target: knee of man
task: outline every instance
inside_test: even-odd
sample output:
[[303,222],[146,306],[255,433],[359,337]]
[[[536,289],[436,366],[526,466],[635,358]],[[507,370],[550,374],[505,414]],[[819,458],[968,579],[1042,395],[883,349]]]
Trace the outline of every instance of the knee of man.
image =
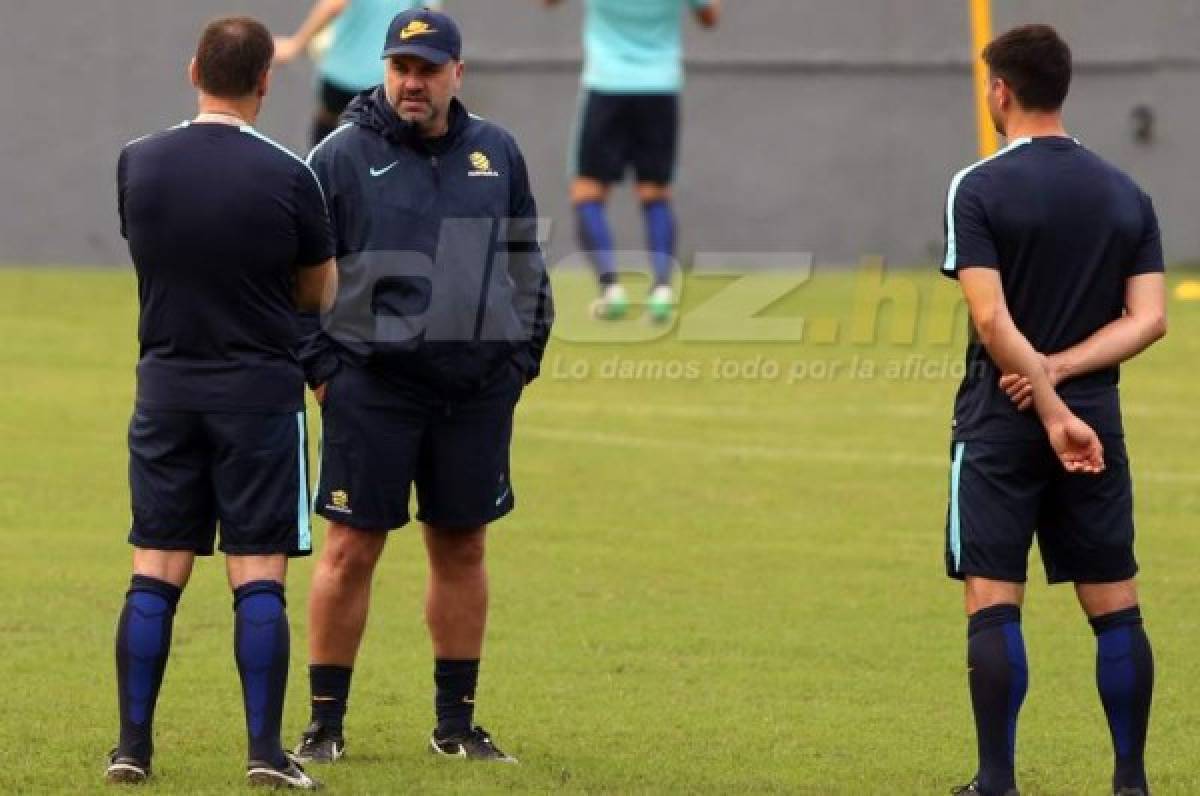
[[350,578],[369,576],[372,572],[382,550],[382,538],[376,538],[376,534],[345,528],[335,530],[332,526],[323,554],[323,563],[339,577]]
[[458,572],[477,569],[483,564],[485,557],[485,536],[482,532],[466,534],[446,533],[439,534],[436,543],[431,546],[431,559],[434,566],[443,571]]

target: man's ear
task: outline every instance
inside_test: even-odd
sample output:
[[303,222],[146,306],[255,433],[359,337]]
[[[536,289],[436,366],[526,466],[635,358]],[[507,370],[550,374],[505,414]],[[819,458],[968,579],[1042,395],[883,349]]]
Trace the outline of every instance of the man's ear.
[[257,94],[260,99],[265,98],[269,91],[272,74],[272,69],[268,67],[263,73],[260,79],[257,89]]
[[1011,107],[1014,97],[1011,87],[1003,78],[995,77],[999,102],[1002,109],[1007,110]]
[[200,89],[200,83],[197,61],[194,56],[190,61],[187,70],[188,76],[191,83],[195,88]]

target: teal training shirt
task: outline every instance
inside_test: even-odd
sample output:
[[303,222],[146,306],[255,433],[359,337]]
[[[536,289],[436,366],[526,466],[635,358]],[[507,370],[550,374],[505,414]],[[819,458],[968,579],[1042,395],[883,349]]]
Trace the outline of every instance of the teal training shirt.
[[700,9],[709,5],[711,0],[586,0],[584,31],[585,64],[583,78],[585,88],[610,93],[678,93],[683,86],[683,19],[685,9]]
[[320,77],[347,91],[359,91],[381,84],[384,73],[381,56],[388,26],[397,14],[414,8],[425,7],[438,7],[441,3],[428,0],[350,0],[345,10],[333,23],[332,42],[319,67]]

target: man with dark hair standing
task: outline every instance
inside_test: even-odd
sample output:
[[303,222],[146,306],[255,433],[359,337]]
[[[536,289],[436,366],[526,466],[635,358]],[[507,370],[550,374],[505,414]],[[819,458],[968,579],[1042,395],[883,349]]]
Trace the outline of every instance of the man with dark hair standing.
[[459,29],[450,16],[421,9],[400,14],[392,21],[383,51],[387,69],[384,84],[350,104],[343,125],[311,153],[310,162],[329,197],[343,289],[323,331],[310,336],[304,357],[309,382],[322,399],[323,445],[316,509],[330,523],[309,596],[312,720],[295,752],[301,760],[333,762],[345,752],[343,727],[353,667],[366,623],[372,576],[390,531],[409,523],[409,492],[415,484],[430,570],[425,612],[435,657],[436,725],[428,746],[436,755],[513,763],[472,720],[487,615],[488,587],[484,556],[487,526],[515,508],[508,463],[515,407],[525,384],[537,376],[552,321],[550,286],[539,243],[537,214],[524,159],[510,133],[469,113],[456,97],[464,70]]
[[151,723],[169,652],[175,609],[198,555],[212,555],[217,524],[235,602],[235,656],[242,684],[248,736],[248,781],[254,785],[315,789],[318,785],[285,754],[279,738],[289,659],[289,631],[283,595],[287,558],[311,552],[302,371],[293,349],[297,339],[296,306],[313,311],[330,304],[336,283],[333,239],[320,185],[306,164],[253,129],[267,90],[274,43],[264,26],[251,18],[218,18],[205,28],[189,71],[199,95],[199,116],[170,130],[135,140],[122,151],[118,166],[119,214],[138,276],[140,308],[136,406],[129,430],[133,576],[117,629],[116,652],[121,732],[106,772],[108,782],[138,784],[150,778],[153,747]]
[[990,44],[982,55],[990,69],[989,104],[997,128],[1010,142],[1003,151],[958,173],[950,185],[946,213],[947,252],[942,272],[960,282],[974,324],[965,377],[956,400],[946,557],[948,575],[965,581],[969,685],[977,730],[979,769],[973,781],[956,792],[1006,796],[1016,793],[1015,754],[1017,719],[1027,686],[1027,666],[1020,621],[1028,553],[1036,531],[1049,582],[1071,582],[1097,637],[1097,683],[1116,753],[1113,791],[1120,796],[1148,795],[1144,756],[1153,684],[1153,660],[1138,605],[1131,482],[1117,389],[1119,367],[1166,334],[1164,262],[1157,219],[1150,200],[1130,178],[1067,136],[1061,114],[1072,76],[1071,51],[1052,28],[1036,25],[1013,29]]

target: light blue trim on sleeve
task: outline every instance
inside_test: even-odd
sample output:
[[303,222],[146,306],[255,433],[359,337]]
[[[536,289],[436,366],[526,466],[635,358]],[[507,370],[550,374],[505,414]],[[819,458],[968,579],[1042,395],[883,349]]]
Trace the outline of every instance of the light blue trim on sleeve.
[[1028,137],[1014,140],[1011,144],[993,155],[977,162],[963,169],[956,174],[951,183],[948,191],[946,209],[946,253],[942,268],[945,272],[954,272],[957,267],[957,246],[954,216],[954,205],[960,185],[969,174],[979,167],[1033,141]]

